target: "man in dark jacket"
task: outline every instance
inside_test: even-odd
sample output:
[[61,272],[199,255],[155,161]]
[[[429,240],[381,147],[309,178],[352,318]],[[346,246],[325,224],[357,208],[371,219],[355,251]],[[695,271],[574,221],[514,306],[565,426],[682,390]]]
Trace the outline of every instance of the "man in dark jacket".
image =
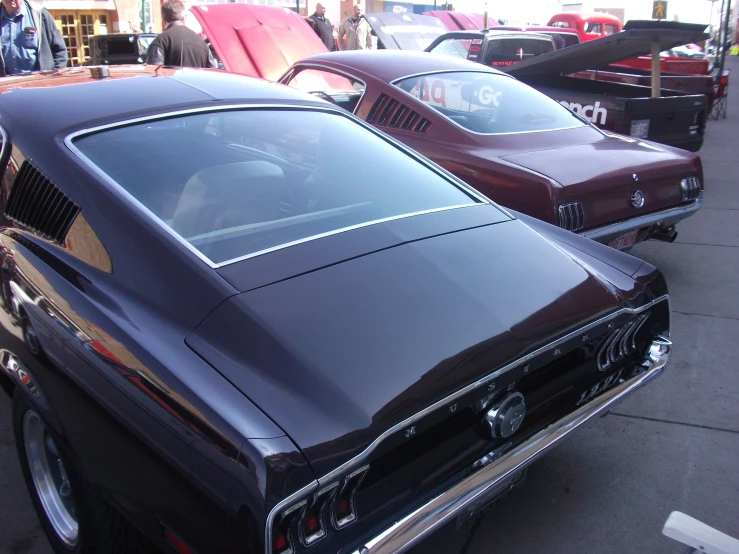
[[335,47],[333,35],[333,28],[329,20],[325,16],[325,8],[321,3],[317,3],[314,14],[305,19],[314,31],[325,45],[329,51],[335,50]]
[[0,71],[1,76],[56,69],[66,67],[68,58],[65,42],[51,15],[46,9],[33,6],[26,0],[3,0],[0,9],[0,42],[1,46]]
[[146,60],[147,64],[184,67],[217,68],[217,65],[208,47],[197,33],[185,26],[186,6],[180,0],[170,0],[163,3],[161,8],[162,18],[166,26],[164,31],[153,40],[149,47]]

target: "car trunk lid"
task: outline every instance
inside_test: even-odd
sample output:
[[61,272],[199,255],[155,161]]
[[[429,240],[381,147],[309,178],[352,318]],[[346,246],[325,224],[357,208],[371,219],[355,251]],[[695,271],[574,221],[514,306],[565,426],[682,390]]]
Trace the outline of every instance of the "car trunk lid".
[[[548,176],[563,186],[556,191],[558,205],[574,202],[582,202],[584,214],[583,226],[585,230],[676,205],[682,202],[680,182],[683,178],[700,175],[693,162],[695,156],[691,154],[676,155],[676,150],[623,137],[613,136],[591,143],[509,155],[502,158],[507,161]],[[631,195],[640,190],[645,200],[643,207],[635,208],[631,202]]]
[[411,242],[352,259],[237,295],[220,305],[187,339],[187,343],[270,416],[300,447],[318,475],[324,475],[361,452],[382,433],[453,392],[594,319],[615,311],[621,304],[593,275],[520,221],[509,221]]

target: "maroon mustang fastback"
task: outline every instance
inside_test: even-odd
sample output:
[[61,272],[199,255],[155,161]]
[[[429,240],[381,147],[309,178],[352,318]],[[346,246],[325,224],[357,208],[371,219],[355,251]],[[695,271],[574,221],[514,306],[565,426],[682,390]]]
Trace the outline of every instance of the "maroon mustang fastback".
[[[701,160],[696,154],[663,145],[603,131],[543,94],[509,76],[467,60],[407,51],[370,51],[321,53],[300,59],[295,54],[315,52],[317,47],[293,44],[289,38],[300,34],[286,31],[294,23],[286,11],[237,3],[192,8],[226,69],[272,79],[280,65],[295,62],[278,81],[338,104],[434,161],[498,203],[620,249],[651,238],[672,242],[677,235],[674,224],[698,211],[702,202],[703,178]],[[264,47],[242,36],[280,37]],[[249,30],[238,23],[249,20]]]

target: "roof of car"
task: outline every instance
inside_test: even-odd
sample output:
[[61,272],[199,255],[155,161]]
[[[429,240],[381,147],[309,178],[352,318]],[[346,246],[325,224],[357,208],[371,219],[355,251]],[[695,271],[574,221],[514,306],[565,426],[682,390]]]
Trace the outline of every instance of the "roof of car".
[[[0,110],[4,127],[30,133],[43,137],[142,116],[190,108],[221,104],[225,101],[240,103],[282,103],[329,106],[329,104],[292,88],[263,80],[212,70],[169,68],[165,67],[132,65],[111,67],[79,67],[19,77],[0,78]],[[110,77],[96,79],[93,75],[97,71],[109,71]]]
[[373,76],[385,82],[390,82],[403,77],[424,73],[440,71],[483,71],[503,75],[503,73],[478,63],[449,56],[439,56],[423,52],[395,50],[373,50],[369,51],[344,51],[319,54],[303,59],[300,63],[315,63],[349,71],[353,69]]

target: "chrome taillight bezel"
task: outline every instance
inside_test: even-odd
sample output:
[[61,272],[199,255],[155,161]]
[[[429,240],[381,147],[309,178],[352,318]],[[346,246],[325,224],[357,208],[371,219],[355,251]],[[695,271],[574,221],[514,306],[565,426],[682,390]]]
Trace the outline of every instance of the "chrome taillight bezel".
[[610,369],[612,365],[627,356],[634,354],[637,350],[637,346],[636,342],[638,333],[651,314],[651,312],[646,312],[631,320],[625,324],[613,330],[603,342],[596,356],[596,363],[598,371],[602,372]]
[[[308,501],[304,499],[289,507],[280,514],[272,533],[270,549],[273,554],[295,554],[295,545],[293,537],[294,533],[294,529],[301,516],[306,506]],[[275,550],[275,541],[280,535],[284,535],[287,548],[282,550]],[[284,525],[284,532],[280,533],[283,528]]]
[[701,190],[701,186],[700,181],[697,177],[688,177],[681,180],[682,201],[686,202],[689,201],[693,201],[699,198]]
[[[366,465],[349,474],[342,480],[338,493],[334,495],[331,501],[330,513],[332,526],[337,530],[343,529],[357,521],[358,518],[355,499],[356,493],[365,477],[370,465]],[[349,502],[350,514],[341,518],[337,518],[337,503],[346,496]]]
[[[298,537],[302,546],[309,547],[326,537],[328,529],[326,521],[328,517],[326,512],[328,511],[331,505],[331,500],[338,490],[339,482],[330,485],[318,491],[312,498],[306,506],[297,522]],[[305,520],[313,515],[318,518],[319,528],[317,532],[307,535],[304,526]]]
[[[274,527],[268,535],[270,540],[269,549],[270,554],[295,554],[297,545],[306,548],[311,547],[328,536],[330,525],[336,531],[343,529],[358,520],[355,496],[369,468],[369,463],[347,475],[343,478],[313,493],[309,493],[301,500],[277,513]],[[350,515],[340,518],[336,517],[336,501],[344,496],[349,503]],[[318,529],[311,533],[307,533],[307,525],[311,517],[317,518],[318,524]],[[279,551],[276,547],[276,541],[284,535],[287,547]]]
[[581,202],[569,202],[571,203],[562,204],[558,206],[559,226],[564,229],[573,232],[584,228],[584,209]]

